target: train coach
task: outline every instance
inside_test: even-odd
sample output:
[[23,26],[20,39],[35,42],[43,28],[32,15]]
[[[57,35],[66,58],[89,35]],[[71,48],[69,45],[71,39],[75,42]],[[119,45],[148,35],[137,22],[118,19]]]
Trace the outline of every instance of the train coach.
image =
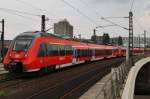
[[12,42],[4,59],[4,68],[10,72],[31,72],[43,70],[52,70],[61,68],[77,64],[93,61],[98,60],[104,58],[108,58],[121,56],[125,56],[125,48],[117,46],[109,46],[93,44],[89,43],[77,42],[60,38],[48,33],[38,32],[26,32],[17,36]]

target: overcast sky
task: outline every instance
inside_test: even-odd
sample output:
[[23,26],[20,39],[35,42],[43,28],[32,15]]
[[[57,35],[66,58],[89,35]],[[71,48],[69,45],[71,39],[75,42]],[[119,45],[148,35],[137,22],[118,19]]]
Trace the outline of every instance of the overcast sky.
[[[106,22],[103,20],[101,20],[101,17],[124,17],[128,16],[131,4],[131,0],[63,0],[66,1],[71,5],[68,5],[61,0],[0,0],[0,18],[4,18],[6,22],[5,23],[5,33],[6,31],[5,39],[12,39],[17,35],[20,33],[31,30],[40,30],[40,24],[41,20],[40,17],[29,15],[22,14],[10,11],[2,10],[2,8],[4,8],[16,10],[31,13],[37,15],[39,15],[46,14],[51,20],[46,23],[48,28],[53,26],[53,23],[57,22],[63,19],[67,19],[74,27],[74,35],[76,36],[81,33],[83,39],[84,38],[90,38],[93,33],[93,29],[97,26],[102,25],[110,25],[112,24]],[[134,18],[135,18],[137,22],[134,22],[134,33],[136,37],[138,34],[142,34],[143,30],[146,29],[149,33],[150,27],[150,1],[148,0],[135,0],[134,7],[133,5]],[[128,36],[128,31],[123,29],[119,27],[108,27],[106,28],[99,28],[97,32],[97,35],[102,35],[105,31],[107,34],[108,32],[111,37],[115,37],[120,35],[123,36]],[[120,25],[128,28],[128,19],[109,19]],[[53,33],[53,30],[49,31]],[[72,6],[73,8],[69,7]],[[147,35],[150,36],[150,34]]]

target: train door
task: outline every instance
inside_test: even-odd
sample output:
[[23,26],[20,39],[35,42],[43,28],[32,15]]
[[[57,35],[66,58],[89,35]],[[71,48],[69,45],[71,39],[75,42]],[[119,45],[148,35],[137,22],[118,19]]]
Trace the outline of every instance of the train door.
[[92,53],[90,48],[88,48],[87,53],[88,61],[90,61],[92,56]]
[[66,62],[66,57],[65,50],[65,46],[61,45],[59,45],[59,58],[60,64],[65,64]]
[[40,65],[40,66],[45,67],[43,66],[47,66],[47,62],[46,59],[47,61],[46,57],[47,55],[46,44],[44,43],[43,42],[40,46],[38,54]]
[[72,63],[75,64],[77,63],[77,49],[75,48],[73,48],[73,58]]
[[92,60],[95,60],[95,49],[92,49]]
[[115,56],[116,54],[116,49],[112,49],[112,56]]

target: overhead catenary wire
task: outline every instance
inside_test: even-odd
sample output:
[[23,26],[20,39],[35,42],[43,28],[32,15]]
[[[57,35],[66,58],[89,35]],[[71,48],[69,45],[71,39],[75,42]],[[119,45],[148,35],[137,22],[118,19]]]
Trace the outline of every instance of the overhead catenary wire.
[[65,0],[61,0],[62,2],[66,4],[66,5],[70,7],[81,15],[90,21],[90,22],[95,23],[95,21],[88,16],[79,9],[75,7],[71,4]]
[[128,18],[130,17],[105,17],[107,20],[109,18],[114,19],[125,18],[129,19]]
[[[62,0],[64,3],[71,7],[76,11],[87,19],[92,22],[94,22],[94,20],[81,11],[81,10],[77,8],[66,0]],[[40,10],[45,12],[49,12],[48,11],[34,5],[25,1],[26,0],[15,0],[21,3],[29,6],[35,9]],[[134,1],[136,0],[131,0],[131,5],[130,9],[133,9],[134,5]],[[88,8],[89,6],[88,7],[87,2],[86,4],[84,3]],[[97,11],[96,14],[98,14]],[[83,0],[81,0],[81,1],[82,1]]]
[[116,25],[106,25],[102,26],[97,26],[96,29],[98,28],[102,28],[109,27],[118,26]]
[[[54,13],[47,10],[34,5],[30,3],[23,0],[14,0],[16,1],[30,7],[34,9],[39,10],[43,12],[45,12],[46,15],[46,13],[50,15],[54,15],[55,17],[55,14]],[[46,16],[46,20],[52,20],[50,21],[58,20],[62,20],[62,18],[50,18],[47,14]],[[41,15],[36,15],[39,16],[41,17]]]
[[[0,10],[6,13],[17,16],[22,17],[22,18],[27,19],[31,21],[36,21],[38,20],[34,20],[36,19],[28,16],[32,16],[36,17],[41,18],[41,15],[31,13],[27,12],[14,9],[2,8],[0,8]],[[51,18],[53,19],[48,19],[50,18],[46,17],[46,21],[51,20],[52,21],[57,20],[59,19]],[[62,20],[62,19],[61,18],[61,20]]]
[[[98,12],[97,10],[88,9],[92,11],[90,12],[94,12],[96,16],[99,16],[97,17],[101,16]],[[91,8],[91,6],[90,6],[85,2],[82,0],[78,0],[88,8]]]
[[2,11],[9,14],[14,15],[21,17],[25,19],[32,20],[32,21],[36,19],[30,17],[19,14],[9,10],[0,9]]
[[26,15],[33,16],[41,17],[41,15],[37,15],[32,13],[21,11],[12,9],[4,8],[0,8],[0,10],[9,11],[22,14]]
[[39,10],[43,12],[45,12],[49,14],[50,15],[56,15],[51,12],[49,12],[49,11],[39,7],[29,3],[23,0],[14,0],[16,1],[23,4],[28,6],[34,9]]
[[[23,0],[16,0],[16,1],[28,6],[29,6],[37,10],[39,10],[49,13],[50,15],[52,14],[55,15],[51,12],[49,12],[49,11],[36,6],[27,2]],[[89,21],[94,22],[94,20],[89,17],[81,11],[80,10],[76,8],[72,5],[66,1],[64,0],[61,1],[63,2],[67,5],[74,9],[75,10],[83,16],[87,18]],[[60,18],[59,20],[61,20]]]
[[46,32],[50,31],[51,30],[55,28],[53,27],[51,27],[47,29]]
[[[19,14],[9,10],[4,10],[0,9],[0,11],[4,11],[2,12],[6,13],[20,17],[24,19],[28,19],[27,20],[36,22],[38,21],[34,19],[36,18],[30,18],[32,17],[25,16],[21,14]],[[36,26],[34,25],[32,24],[32,26]]]
[[101,19],[102,19],[112,24],[120,27],[126,30],[130,30],[127,28],[122,26],[111,21],[106,19],[107,18],[102,17]]

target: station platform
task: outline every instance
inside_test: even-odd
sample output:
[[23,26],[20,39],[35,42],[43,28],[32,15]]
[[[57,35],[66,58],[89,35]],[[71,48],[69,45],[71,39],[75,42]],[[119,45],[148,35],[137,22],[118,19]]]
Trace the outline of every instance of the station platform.
[[105,96],[101,95],[101,91],[103,88],[103,87],[108,80],[111,76],[111,73],[110,73],[105,76],[94,85],[89,89],[88,90],[88,91],[83,94],[79,99],[103,99],[103,97]]

